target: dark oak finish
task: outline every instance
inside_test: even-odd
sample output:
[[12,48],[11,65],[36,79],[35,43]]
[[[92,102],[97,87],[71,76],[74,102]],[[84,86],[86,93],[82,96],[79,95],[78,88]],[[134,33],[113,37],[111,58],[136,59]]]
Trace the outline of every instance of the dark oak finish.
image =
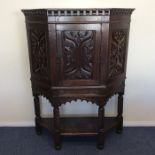
[[[61,149],[61,135],[97,135],[97,145],[100,150],[104,147],[104,134],[111,128],[115,127],[118,133],[121,133],[123,126],[123,118],[122,114],[123,110],[123,97],[125,84],[127,57],[128,41],[130,22],[130,17],[133,9],[108,9],[44,9],[22,10],[25,15],[28,41],[30,64],[32,88],[34,98],[36,130],[37,134],[41,134],[42,127],[46,127],[52,132],[56,149]],[[98,117],[76,117],[60,118],[59,107],[67,102],[78,99],[90,101],[98,106]],[[118,114],[116,117],[106,118],[104,115],[105,112],[104,107],[110,97],[115,94],[118,94]],[[53,118],[42,118],[40,115],[40,110],[39,95],[46,97],[50,102],[53,107]]]

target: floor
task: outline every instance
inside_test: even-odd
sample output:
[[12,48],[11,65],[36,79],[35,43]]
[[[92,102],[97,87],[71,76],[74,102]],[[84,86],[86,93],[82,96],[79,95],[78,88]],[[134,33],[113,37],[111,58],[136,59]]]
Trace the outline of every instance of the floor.
[[116,134],[114,130],[109,131],[106,135],[105,140],[105,146],[104,150],[98,150],[96,147],[96,141],[95,137],[69,137],[71,138],[65,137],[63,138],[62,149],[58,151],[53,148],[53,143],[51,135],[48,131],[44,129],[42,136],[37,136],[34,131],[34,127],[0,127],[0,155],[155,155],[155,127],[125,127],[122,135]]

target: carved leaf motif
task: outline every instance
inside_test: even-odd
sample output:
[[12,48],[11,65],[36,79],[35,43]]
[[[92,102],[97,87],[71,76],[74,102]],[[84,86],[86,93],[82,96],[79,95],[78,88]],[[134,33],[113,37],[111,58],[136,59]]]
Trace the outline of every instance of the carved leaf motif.
[[109,68],[109,77],[111,77],[121,74],[124,70],[125,53],[126,51],[126,43],[127,35],[125,31],[121,30],[116,30],[112,32],[112,36],[111,47],[110,53]]
[[46,34],[44,30],[38,29],[34,29],[30,31],[31,45],[31,53],[32,65],[32,69],[33,73],[43,75],[47,75],[48,72],[47,67],[47,57],[46,40]]
[[64,31],[63,34],[63,38],[64,58],[64,75],[65,79],[90,79],[92,76],[93,63],[92,58],[94,47],[94,33],[96,32],[90,31]]

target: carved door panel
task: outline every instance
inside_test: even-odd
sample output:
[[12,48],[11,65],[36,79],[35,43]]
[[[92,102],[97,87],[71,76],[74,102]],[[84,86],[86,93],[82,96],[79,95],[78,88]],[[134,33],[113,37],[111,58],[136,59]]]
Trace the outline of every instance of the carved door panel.
[[58,79],[60,76],[60,84],[66,85],[67,86],[71,84],[74,85],[94,85],[98,83],[97,79],[99,79],[99,64],[100,42],[101,38],[100,31],[100,25],[98,24],[77,24],[79,25],[73,24],[58,24],[56,28],[57,30],[57,50],[58,48],[57,55],[57,59],[59,59],[60,65],[56,66],[59,67],[58,72]]

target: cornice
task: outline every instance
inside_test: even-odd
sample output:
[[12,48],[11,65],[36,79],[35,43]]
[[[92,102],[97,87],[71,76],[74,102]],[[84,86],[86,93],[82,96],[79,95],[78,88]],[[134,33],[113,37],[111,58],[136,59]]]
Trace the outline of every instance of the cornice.
[[135,9],[130,8],[132,9],[125,8],[127,9],[123,8],[106,8],[108,9],[100,8],[95,8],[91,9],[33,9],[25,10],[25,9],[21,11],[27,16],[41,16],[39,15],[46,16],[97,16],[114,15],[130,15],[133,11]]

